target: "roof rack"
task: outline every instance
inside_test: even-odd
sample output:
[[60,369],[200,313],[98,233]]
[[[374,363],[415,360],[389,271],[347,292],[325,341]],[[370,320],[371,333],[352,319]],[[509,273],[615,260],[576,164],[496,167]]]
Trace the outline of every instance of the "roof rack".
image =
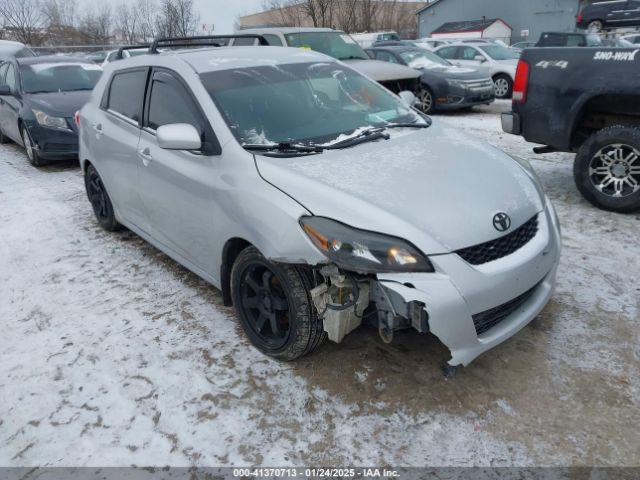
[[258,40],[258,45],[268,46],[269,44],[265,38],[261,35],[255,34],[241,34],[239,35],[225,35],[203,36],[181,37],[174,37],[158,38],[154,40],[148,51],[149,54],[157,54],[159,48],[164,47],[206,46],[213,46],[218,47],[223,46],[218,40],[226,40],[242,38],[250,38]]
[[116,59],[120,60],[124,58],[122,53],[126,50],[140,49],[144,48],[148,48],[151,46],[148,44],[143,44],[141,45],[133,45],[121,46],[117,51]]

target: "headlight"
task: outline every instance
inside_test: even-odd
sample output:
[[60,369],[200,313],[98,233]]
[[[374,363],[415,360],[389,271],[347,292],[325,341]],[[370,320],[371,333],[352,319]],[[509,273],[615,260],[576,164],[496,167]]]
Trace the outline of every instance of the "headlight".
[[44,112],[37,110],[32,110],[38,123],[42,126],[53,128],[66,129],[68,130],[69,128],[68,124],[65,118],[57,117],[48,115]]
[[350,227],[330,219],[319,217],[301,217],[300,222],[302,227],[313,243],[326,257],[341,268],[362,273],[407,272],[434,272],[433,265],[421,252],[407,241],[401,239]]

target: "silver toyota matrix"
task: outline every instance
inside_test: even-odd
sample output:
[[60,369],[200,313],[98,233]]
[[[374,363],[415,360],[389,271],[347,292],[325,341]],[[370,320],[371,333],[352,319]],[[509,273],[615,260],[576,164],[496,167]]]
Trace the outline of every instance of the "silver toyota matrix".
[[225,304],[233,305],[250,343],[269,356],[292,361],[318,348],[327,337],[337,343],[364,322],[375,326],[384,342],[392,342],[395,330],[410,328],[436,335],[451,351],[450,366],[467,365],[474,358],[517,333],[543,309],[553,294],[561,246],[558,218],[531,166],[414,110],[412,92],[396,94],[331,57],[305,49],[262,46],[226,47],[216,36],[185,49],[187,40],[157,40],[148,53],[110,64],[77,119],[80,129],[80,158],[88,196],[100,226],[108,230],[128,228],[222,291]]

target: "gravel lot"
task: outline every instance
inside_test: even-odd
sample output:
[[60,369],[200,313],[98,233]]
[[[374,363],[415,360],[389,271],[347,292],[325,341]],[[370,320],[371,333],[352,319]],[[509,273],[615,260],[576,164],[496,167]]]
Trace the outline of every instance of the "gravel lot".
[[502,102],[463,113],[435,116],[433,120],[456,126],[509,152],[531,160],[558,209],[563,228],[564,248],[556,297],[529,327],[460,371],[453,380],[444,380],[440,370],[449,353],[435,337],[409,331],[398,334],[393,345],[382,344],[373,328],[361,328],[339,345],[327,344],[317,353],[293,364],[278,363],[255,352],[243,337],[231,309],[222,306],[220,293],[129,232],[105,233],[98,227],[84,193],[81,175],[74,162],[36,169],[27,164],[23,151],[13,144],[0,147],[0,465],[28,466],[229,465],[369,465],[418,466],[640,465],[640,325],[640,215],[618,215],[597,210],[582,200],[572,182],[570,154],[536,156],[522,139],[501,133],[499,114],[509,103]]

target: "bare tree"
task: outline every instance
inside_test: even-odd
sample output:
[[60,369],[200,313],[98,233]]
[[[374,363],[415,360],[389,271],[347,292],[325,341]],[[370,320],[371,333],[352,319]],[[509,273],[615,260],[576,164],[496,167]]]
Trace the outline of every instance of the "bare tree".
[[116,13],[114,21],[116,33],[121,41],[128,44],[135,44],[141,36],[140,27],[140,22],[139,11],[137,7],[123,2],[116,9]]
[[136,9],[138,20],[138,28],[140,40],[143,42],[147,42],[156,36],[156,25],[157,5],[154,0],[137,0]]
[[43,19],[46,29],[46,43],[54,45],[64,45],[77,43],[81,40],[78,30],[75,28],[77,4],[77,0],[42,0],[40,4]]
[[199,17],[194,10],[193,0],[162,0],[159,9],[156,19],[157,35],[168,37],[189,36],[195,33],[199,21]]
[[113,18],[110,6],[103,3],[97,10],[90,8],[85,11],[81,18],[79,29],[86,43],[97,45],[106,45],[111,43],[112,37]]
[[13,38],[26,44],[35,45],[39,45],[42,41],[42,35],[41,31],[43,17],[36,0],[0,0],[0,17],[2,17],[4,28],[7,32],[8,36]]

